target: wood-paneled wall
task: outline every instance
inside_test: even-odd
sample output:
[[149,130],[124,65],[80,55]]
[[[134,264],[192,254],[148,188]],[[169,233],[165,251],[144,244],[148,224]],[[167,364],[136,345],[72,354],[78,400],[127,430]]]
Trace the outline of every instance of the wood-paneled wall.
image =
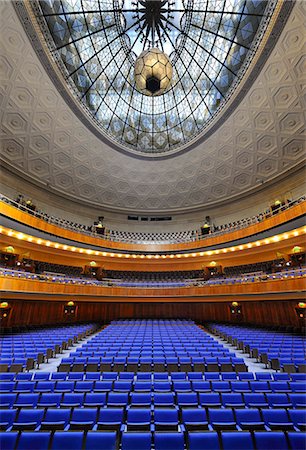
[[[146,303],[140,302],[94,303],[78,302],[76,315],[72,321],[95,321],[108,322],[114,319],[123,318],[190,318],[199,323],[206,321],[233,321],[230,311],[229,302],[217,303],[210,302],[180,303]],[[15,300],[10,302],[12,309],[8,319],[4,326],[11,326],[37,324],[61,323],[65,321],[64,302]],[[299,326],[299,322],[295,310],[298,300],[284,301],[242,302],[242,321],[255,324]]]
[[175,251],[197,249],[233,241],[239,239],[253,235],[269,229],[303,215],[306,211],[306,201],[302,202],[267,219],[259,223],[251,225],[243,229],[229,232],[222,235],[216,235],[212,234],[205,239],[193,242],[166,244],[135,244],[123,242],[115,242],[90,236],[62,228],[35,217],[12,206],[0,200],[0,213],[17,221],[53,235],[68,239],[77,242],[105,248],[114,249],[131,252],[137,251],[144,252],[152,252]]

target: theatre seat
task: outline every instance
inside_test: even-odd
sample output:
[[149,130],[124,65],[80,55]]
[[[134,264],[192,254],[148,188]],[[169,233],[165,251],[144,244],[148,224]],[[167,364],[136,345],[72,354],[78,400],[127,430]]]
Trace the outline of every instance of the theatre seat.
[[53,438],[51,448],[50,450],[82,450],[82,446],[83,440],[84,437],[83,432],[61,432],[57,431],[56,433],[55,431]]
[[283,432],[256,432],[254,433],[256,449],[259,450],[275,449],[280,450],[288,450],[288,446],[285,435]]
[[13,450],[15,449],[18,433],[19,432],[8,432],[10,433],[4,432],[0,432],[0,448],[3,450]]
[[168,432],[156,432],[158,433],[154,433],[154,438],[155,450],[184,450],[184,435],[182,432],[178,433]]
[[251,433],[247,432],[239,432],[235,433],[229,432],[222,432],[221,435],[222,445],[222,449],[225,450],[253,450],[254,448]]
[[206,449],[213,450],[220,450],[220,448],[218,436],[217,432],[202,433],[198,432],[189,432],[188,435],[189,450],[202,450]]
[[51,436],[51,432],[22,432],[20,436],[16,450],[48,450]]
[[[142,432],[132,433],[125,432],[123,433],[122,434],[122,438],[121,442],[122,442],[121,450],[151,450],[151,439],[152,441],[151,433],[146,433]],[[104,447],[99,447],[104,449],[105,450]]]

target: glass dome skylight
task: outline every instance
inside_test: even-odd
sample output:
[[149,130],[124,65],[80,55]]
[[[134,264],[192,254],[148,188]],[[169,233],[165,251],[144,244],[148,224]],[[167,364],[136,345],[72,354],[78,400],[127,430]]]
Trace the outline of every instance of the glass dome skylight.
[[[49,46],[65,77],[79,99],[90,112],[106,137],[120,147],[152,156],[156,156],[185,147],[199,135],[242,76],[245,66],[249,64],[272,13],[272,1],[250,0],[179,0],[173,1],[95,0],[39,0],[39,22],[47,25]],[[173,66],[173,76],[170,88],[160,97],[148,97],[135,89],[134,64],[141,51],[156,46],[169,55]],[[151,33],[149,7],[157,9],[158,22],[155,33]]]

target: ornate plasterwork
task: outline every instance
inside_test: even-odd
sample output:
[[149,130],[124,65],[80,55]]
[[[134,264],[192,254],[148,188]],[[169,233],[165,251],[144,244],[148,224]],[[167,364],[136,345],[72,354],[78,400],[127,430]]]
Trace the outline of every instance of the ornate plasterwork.
[[305,157],[304,142],[305,106],[302,91],[302,85],[305,74],[305,39],[303,31],[305,13],[303,2],[297,2],[276,45],[263,69],[245,97],[224,122],[205,140],[187,153],[163,160],[149,160],[136,159],[116,151],[96,137],[81,121],[68,106],[44,69],[20,23],[11,2],[2,2],[0,6],[2,47],[1,64],[1,158],[5,166],[49,190],[74,199],[118,211],[157,212],[185,211],[222,203],[240,197],[284,176],[302,165]]

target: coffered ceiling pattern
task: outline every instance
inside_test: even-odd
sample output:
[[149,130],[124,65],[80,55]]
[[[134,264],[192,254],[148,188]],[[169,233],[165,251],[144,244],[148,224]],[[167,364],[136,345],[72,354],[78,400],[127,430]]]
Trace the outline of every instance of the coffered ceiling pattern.
[[49,190],[64,196],[117,211],[152,212],[165,212],[190,210],[229,201],[279,179],[301,166],[305,158],[304,140],[305,108],[302,89],[303,78],[305,74],[305,36],[303,29],[305,13],[304,2],[297,2],[277,43],[263,69],[243,100],[218,129],[205,140],[186,153],[163,160],[142,160],[118,152],[96,137],[69,108],[43,68],[18,18],[11,2],[0,2],[1,37],[2,43],[0,56],[1,160],[6,167]]

